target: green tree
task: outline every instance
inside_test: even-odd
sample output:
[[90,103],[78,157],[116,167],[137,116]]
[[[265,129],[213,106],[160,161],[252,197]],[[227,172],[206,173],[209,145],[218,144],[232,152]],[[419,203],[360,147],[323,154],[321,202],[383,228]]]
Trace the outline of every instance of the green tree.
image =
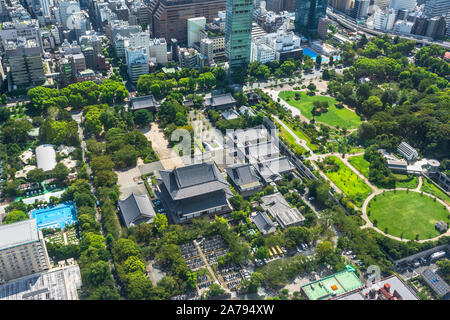
[[68,168],[61,162],[60,162],[52,169],[51,174],[52,177],[60,181],[61,181],[65,180],[68,176],[69,172]]
[[39,183],[45,180],[46,176],[45,172],[42,169],[38,168],[37,168],[32,170],[27,173],[27,180],[31,182],[38,183]]
[[7,214],[7,215],[3,223],[5,224],[9,224],[25,220],[29,219],[28,215],[24,212],[19,210],[14,210]]
[[168,226],[168,221],[166,216],[160,213],[157,213],[153,221],[153,225],[156,231],[161,235],[162,235],[167,228]]

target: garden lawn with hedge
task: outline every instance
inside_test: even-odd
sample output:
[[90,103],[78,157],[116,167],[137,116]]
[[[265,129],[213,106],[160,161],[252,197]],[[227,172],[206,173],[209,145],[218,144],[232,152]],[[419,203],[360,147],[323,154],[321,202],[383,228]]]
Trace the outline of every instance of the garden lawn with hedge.
[[364,177],[369,178],[369,169],[370,163],[366,160],[364,159],[364,155],[357,155],[359,156],[355,156],[351,157],[348,159],[349,163],[353,165]]
[[439,202],[428,196],[417,192],[409,191],[400,191],[388,191],[374,197],[368,204],[367,211],[370,220],[375,224],[378,229],[391,235],[406,239],[415,240],[417,235],[419,235],[419,240],[423,240],[433,238],[441,234],[435,228],[436,221],[442,220],[448,224],[450,214],[446,207]]
[[359,207],[361,207],[363,202],[372,192],[371,188],[359,177],[338,158],[335,156],[330,156],[326,158],[331,158],[340,168],[336,171],[325,171],[325,173],[336,186],[343,192]]
[[309,96],[304,92],[300,91],[300,100],[295,100],[295,91],[281,91],[278,96],[292,106],[295,107],[301,111],[302,115],[310,120],[313,118],[312,111],[314,101],[328,101],[329,103],[328,111],[320,114],[319,116],[315,116],[315,120],[327,124],[331,126],[350,129],[359,127],[362,122],[359,116],[354,112],[345,108],[338,108],[334,105],[338,102],[334,98],[320,95]]

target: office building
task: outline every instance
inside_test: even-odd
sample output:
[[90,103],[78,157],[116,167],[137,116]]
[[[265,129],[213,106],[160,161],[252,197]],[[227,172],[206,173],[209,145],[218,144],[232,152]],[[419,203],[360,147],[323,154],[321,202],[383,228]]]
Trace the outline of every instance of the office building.
[[64,28],[68,28],[68,25],[70,25],[69,17],[73,14],[81,11],[79,2],[75,1],[63,1],[59,3],[59,12],[60,22]]
[[251,0],[226,0],[226,16],[225,39],[225,49],[226,55],[229,61],[229,67],[232,68],[246,67],[250,61],[251,42],[252,20],[252,10],[253,4]]
[[7,281],[25,276],[51,268],[50,263],[43,237],[42,232],[38,231],[36,219],[27,220],[0,226],[0,281]]
[[213,44],[213,60],[223,60],[225,57],[225,32],[221,30],[219,25],[215,23],[207,23],[204,29],[200,31],[200,40],[207,39],[211,40]]
[[440,16],[442,17],[434,17],[429,19],[428,21],[427,30],[425,35],[434,39],[443,39],[445,35],[446,31],[446,22],[444,16]]
[[368,15],[368,11],[370,3],[370,0],[355,0],[354,5],[350,12],[351,12],[351,16],[356,19],[366,18]]
[[296,29],[301,32],[305,33],[317,31],[318,27],[318,22],[319,18],[326,16],[326,9],[328,4],[328,0],[298,0],[296,6],[295,19]]
[[[387,9],[389,5],[390,1],[391,0],[373,0],[373,5],[377,8],[383,10]],[[372,1],[371,2],[372,4]]]
[[395,32],[405,34],[410,34],[413,26],[414,24],[411,22],[403,20],[397,20],[394,25],[393,30]]
[[160,38],[156,39],[152,39],[150,40],[149,49],[149,54],[150,58],[154,58],[156,60],[155,63],[160,64],[165,64],[168,62],[167,53],[167,43],[165,39],[166,38]]
[[151,36],[155,38],[164,38],[168,41],[172,38],[177,39],[179,43],[187,44],[187,20],[191,18],[201,17],[205,17],[207,22],[212,22],[217,16],[219,11],[225,10],[225,0],[150,0],[149,7],[151,11],[149,29],[150,27]]
[[144,75],[149,73],[149,63],[148,54],[144,53],[146,49],[141,47],[137,48],[129,47],[126,50],[126,58],[128,74],[132,83],[136,84],[140,76]]
[[415,21],[411,30],[411,33],[416,35],[420,35],[424,36],[426,33],[428,25],[428,20],[426,17],[422,16],[421,17],[417,17]]
[[415,0],[390,0],[389,8],[392,8],[396,10],[405,9],[409,11],[413,11],[417,4],[417,1]]
[[328,32],[328,28],[330,24],[331,23],[329,19],[325,18],[319,18],[318,27],[317,33],[318,33],[320,38],[323,39],[327,39]]
[[383,11],[379,10],[374,13],[373,18],[373,25],[374,29],[382,30],[385,31],[392,30],[395,21],[396,15],[396,13],[394,9],[388,9],[390,10]]
[[329,0],[328,3],[329,6],[343,13],[347,13],[348,11],[352,6],[352,0]]
[[41,49],[34,40],[25,40],[22,38],[18,38],[17,42],[13,41],[8,41],[6,52],[6,56],[10,69],[12,85],[16,87],[28,87],[32,85],[40,85],[44,84],[46,79],[41,56]]

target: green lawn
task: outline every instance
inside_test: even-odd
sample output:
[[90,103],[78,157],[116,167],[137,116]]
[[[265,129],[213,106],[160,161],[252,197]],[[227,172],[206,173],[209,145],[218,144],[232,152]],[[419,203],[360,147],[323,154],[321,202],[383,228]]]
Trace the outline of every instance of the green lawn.
[[417,176],[410,176],[399,174],[394,174],[396,181],[395,187],[398,188],[404,188],[415,189],[418,185],[418,183],[419,181]]
[[338,158],[335,156],[330,156],[326,158],[332,158],[339,167],[340,168],[336,171],[325,170],[325,173],[336,186],[343,192],[359,207],[361,207],[363,202],[372,192],[371,188],[349,168]]
[[447,205],[450,205],[450,197],[447,195],[433,184],[430,180],[429,182],[428,179],[423,178],[423,184],[420,190],[427,193],[431,194],[439,198],[447,203]]
[[370,163],[366,160],[364,159],[364,155],[357,155],[359,156],[354,156],[349,158],[348,160],[361,174],[367,178],[369,177],[369,169]]
[[328,112],[320,114],[321,115],[315,117],[316,120],[335,127],[345,128],[349,129],[358,127],[362,122],[359,116],[355,113],[345,108],[340,109],[335,107],[336,99],[329,97],[317,95],[313,96],[308,96],[304,91],[300,91],[300,100],[294,100],[295,95],[295,91],[283,91],[279,93],[279,97],[288,103],[301,111],[302,115],[311,120],[313,117],[311,112],[313,108],[313,102],[317,100],[320,101],[328,101],[329,105]]
[[382,194],[378,195],[371,200],[368,206],[368,213],[371,221],[377,220],[377,228],[384,232],[387,227],[387,233],[401,238],[414,240],[417,233],[419,236],[419,240],[429,239],[437,236],[440,234],[435,228],[436,221],[443,220],[448,223],[450,214],[446,208],[440,203],[425,195],[416,192],[408,191],[389,191]]

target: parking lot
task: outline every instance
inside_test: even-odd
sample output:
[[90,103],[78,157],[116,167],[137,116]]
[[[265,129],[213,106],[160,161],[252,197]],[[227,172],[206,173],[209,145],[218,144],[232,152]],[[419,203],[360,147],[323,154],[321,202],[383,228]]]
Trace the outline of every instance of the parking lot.
[[408,280],[422,274],[426,269],[430,269],[434,271],[438,269],[439,268],[436,264],[435,262],[431,262],[427,259],[424,263],[422,259],[421,263],[420,261],[402,264],[395,268],[395,271],[399,274],[406,280]]

